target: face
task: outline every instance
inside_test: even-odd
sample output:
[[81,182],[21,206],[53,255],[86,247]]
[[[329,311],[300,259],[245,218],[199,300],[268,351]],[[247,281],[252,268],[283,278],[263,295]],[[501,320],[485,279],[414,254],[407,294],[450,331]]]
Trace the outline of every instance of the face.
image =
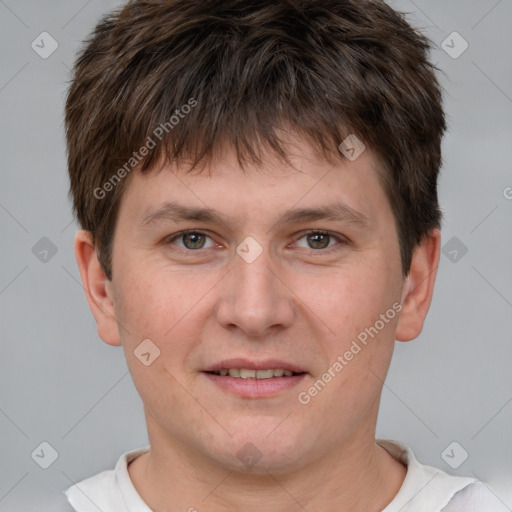
[[[359,436],[373,436],[382,384],[392,355],[403,287],[398,240],[392,211],[376,173],[377,162],[367,148],[354,162],[344,160],[334,165],[318,159],[307,144],[296,141],[292,169],[269,156],[261,167],[242,173],[233,154],[227,153],[210,167],[210,172],[185,174],[182,167],[170,167],[148,175],[134,174],[122,200],[114,239],[112,292],[119,335],[136,388],[143,399],[151,443],[167,442],[228,468],[249,468],[256,459],[276,473],[306,465]],[[333,215],[321,214],[327,208]]]

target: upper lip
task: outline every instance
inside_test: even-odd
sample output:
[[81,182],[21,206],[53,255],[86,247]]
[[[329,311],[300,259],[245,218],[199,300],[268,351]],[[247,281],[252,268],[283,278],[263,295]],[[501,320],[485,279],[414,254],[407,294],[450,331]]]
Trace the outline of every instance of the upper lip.
[[259,360],[251,359],[238,358],[234,359],[223,360],[208,367],[202,371],[209,372],[217,372],[223,369],[246,369],[259,370],[278,369],[289,370],[295,373],[305,373],[306,370],[295,364],[276,359],[268,359],[257,361]]

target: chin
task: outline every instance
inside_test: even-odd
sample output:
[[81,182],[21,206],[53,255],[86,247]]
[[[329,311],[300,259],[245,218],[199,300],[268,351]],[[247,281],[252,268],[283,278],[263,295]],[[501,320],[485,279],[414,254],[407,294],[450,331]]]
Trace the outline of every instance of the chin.
[[241,473],[260,474],[265,475],[269,473],[286,473],[297,469],[305,464],[308,458],[307,453],[314,453],[314,440],[305,430],[299,429],[297,424],[293,422],[288,423],[282,420],[286,415],[279,419],[274,417],[246,418],[242,421],[237,421],[226,424],[226,429],[234,435],[227,443],[225,435],[215,443],[210,443],[206,448],[211,458],[227,469]]

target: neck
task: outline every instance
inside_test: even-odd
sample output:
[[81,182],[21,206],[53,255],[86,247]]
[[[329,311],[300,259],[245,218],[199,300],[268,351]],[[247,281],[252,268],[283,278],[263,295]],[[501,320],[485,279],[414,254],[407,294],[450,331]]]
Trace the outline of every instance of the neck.
[[173,510],[200,511],[206,508],[210,511],[243,510],[247,512],[259,512],[264,509],[279,512],[289,511],[291,506],[298,509],[344,512],[378,512],[391,502],[400,489],[406,474],[406,468],[375,442],[375,429],[359,429],[342,444],[306,466],[284,473],[270,471],[257,474],[230,470],[162,435],[154,421],[148,421],[148,429],[151,451],[133,461],[129,467],[130,478],[144,501],[154,510],[169,510],[169,504],[173,504]]

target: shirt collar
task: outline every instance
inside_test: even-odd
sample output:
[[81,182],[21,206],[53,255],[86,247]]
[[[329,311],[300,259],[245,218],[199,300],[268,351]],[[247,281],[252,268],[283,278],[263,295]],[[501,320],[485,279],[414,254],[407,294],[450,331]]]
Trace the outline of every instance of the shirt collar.
[[[428,465],[420,464],[409,447],[401,442],[388,439],[376,439],[376,443],[387,451],[393,457],[404,464],[407,468],[406,476],[399,491],[392,501],[381,512],[437,512],[447,505],[455,493],[478,479],[448,475],[443,471]],[[128,467],[131,461],[150,450],[148,445],[132,451],[126,452],[120,456],[113,471],[106,471],[82,481],[68,489],[65,493],[71,503],[78,512],[97,512],[98,506],[102,510],[118,510],[119,503],[123,501],[126,512],[152,512],[135,488],[129,476]]]
[[403,463],[407,468],[406,476],[395,498],[381,512],[434,512],[441,511],[449,502],[455,493],[477,480],[476,478],[455,476],[449,475],[440,469],[419,463],[410,448],[403,443],[388,439],[376,439],[376,442],[396,459]]

